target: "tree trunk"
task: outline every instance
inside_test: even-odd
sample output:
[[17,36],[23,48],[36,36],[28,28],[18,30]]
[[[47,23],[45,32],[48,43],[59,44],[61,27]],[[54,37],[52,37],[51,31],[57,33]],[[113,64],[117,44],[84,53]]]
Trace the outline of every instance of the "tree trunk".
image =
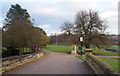
[[22,48],[18,48],[19,50],[19,55],[22,55]]
[[32,49],[33,53],[35,53],[35,46],[33,46]]

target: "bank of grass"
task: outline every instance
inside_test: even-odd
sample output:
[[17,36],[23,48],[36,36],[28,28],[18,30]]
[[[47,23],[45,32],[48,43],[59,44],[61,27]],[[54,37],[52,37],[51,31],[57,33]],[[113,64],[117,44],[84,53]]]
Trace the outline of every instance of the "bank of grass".
[[45,47],[42,49],[47,50],[57,52],[62,53],[66,53],[71,51],[72,49],[72,47],[70,46],[58,45],[49,45]]
[[115,70],[120,73],[120,64],[119,66],[120,62],[109,59],[105,58],[98,57],[99,59],[103,61],[107,64],[109,65]]

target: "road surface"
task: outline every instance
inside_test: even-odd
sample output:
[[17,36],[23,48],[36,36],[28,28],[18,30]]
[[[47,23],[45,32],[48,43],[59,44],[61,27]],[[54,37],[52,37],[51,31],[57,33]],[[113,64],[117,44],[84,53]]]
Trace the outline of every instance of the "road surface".
[[86,63],[81,60],[73,55],[68,54],[64,54],[53,52],[48,52],[45,57],[41,58],[27,64],[21,66],[15,69],[5,73],[6,74],[93,74],[93,73],[90,68],[86,65]]

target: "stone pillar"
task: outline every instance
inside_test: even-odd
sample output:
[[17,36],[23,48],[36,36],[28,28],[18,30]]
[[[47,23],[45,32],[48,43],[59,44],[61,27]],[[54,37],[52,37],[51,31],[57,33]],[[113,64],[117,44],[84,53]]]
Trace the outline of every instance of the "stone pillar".
[[76,47],[76,45],[74,43],[72,46],[72,50],[71,54],[77,54]]

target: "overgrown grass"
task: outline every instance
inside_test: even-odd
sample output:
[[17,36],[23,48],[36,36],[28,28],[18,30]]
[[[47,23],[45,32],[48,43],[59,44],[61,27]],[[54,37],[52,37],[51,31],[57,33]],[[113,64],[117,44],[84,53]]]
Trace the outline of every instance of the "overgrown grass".
[[72,47],[70,46],[58,45],[49,45],[43,48],[43,49],[56,52],[62,53],[66,53],[71,51],[72,49]]
[[120,73],[120,64],[119,66],[120,62],[109,59],[105,58],[98,57],[99,59],[103,61],[109,65],[115,70]]

